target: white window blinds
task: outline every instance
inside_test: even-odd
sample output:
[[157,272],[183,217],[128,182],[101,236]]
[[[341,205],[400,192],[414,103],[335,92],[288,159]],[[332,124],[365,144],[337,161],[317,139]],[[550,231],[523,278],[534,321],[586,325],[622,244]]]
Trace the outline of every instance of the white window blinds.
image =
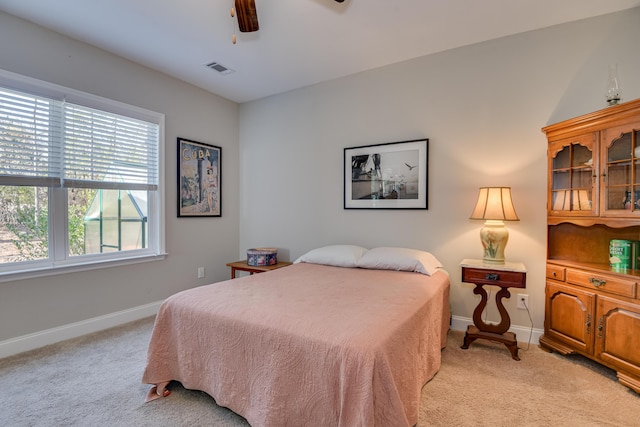
[[60,144],[52,145],[51,141],[61,139],[62,129],[62,116],[60,104],[52,100],[0,88],[0,184],[9,185],[48,186],[60,186],[61,154]]
[[64,103],[63,184],[67,187],[102,188],[137,190],[156,190],[158,179],[158,126],[147,122],[68,103]]
[[11,90],[0,88],[0,185],[52,186],[140,190],[156,190],[158,185],[158,148],[159,128],[158,124],[54,99],[49,99]]

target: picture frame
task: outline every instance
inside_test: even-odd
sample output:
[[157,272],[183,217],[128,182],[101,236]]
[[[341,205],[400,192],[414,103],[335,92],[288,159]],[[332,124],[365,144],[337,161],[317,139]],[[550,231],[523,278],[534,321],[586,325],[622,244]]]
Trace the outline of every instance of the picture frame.
[[221,217],[221,147],[178,137],[177,142],[177,168],[178,217]]
[[429,139],[420,139],[344,148],[344,209],[428,209],[428,151]]

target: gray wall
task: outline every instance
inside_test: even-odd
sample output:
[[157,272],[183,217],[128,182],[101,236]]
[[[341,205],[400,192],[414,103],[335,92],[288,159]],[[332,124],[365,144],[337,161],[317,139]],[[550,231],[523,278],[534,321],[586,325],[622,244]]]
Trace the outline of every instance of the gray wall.
[[[180,290],[228,278],[229,271],[225,264],[236,259],[238,252],[238,105],[200,89],[105,52],[78,41],[73,40],[0,12],[0,68],[155,111],[165,114],[165,168],[166,248],[168,255],[165,260],[113,268],[53,276],[37,279],[0,283],[0,341],[127,310],[159,301]],[[177,136],[222,146],[222,218],[177,218],[176,171],[176,140]],[[197,280],[197,266],[205,266],[206,278]]]
[[[640,37],[640,9],[633,10],[509,37],[427,56],[238,106],[233,103],[189,85],[0,12],[0,68],[153,110],[166,114],[166,202],[167,260],[0,284],[0,342],[155,303],[180,290],[228,278],[227,262],[242,256],[249,247],[278,246],[281,259],[294,259],[311,248],[334,243],[352,243],[370,247],[385,245],[413,247],[431,251],[443,261],[452,278],[451,302],[455,319],[469,319],[477,302],[472,285],[460,283],[458,264],[462,258],[482,256],[478,233],[482,223],[468,220],[479,186],[511,185],[520,222],[506,224],[510,231],[507,259],[524,262],[529,269],[527,288],[536,328],[542,328],[546,221],[546,141],[540,127],[603,107],[608,64],[618,62],[624,99],[640,98],[640,57],[634,44]],[[366,211],[342,209],[343,147],[424,138],[430,138],[429,211]],[[223,146],[223,218],[194,219],[176,218],[175,138],[179,136]],[[515,308],[515,297],[507,304],[515,326],[529,327],[527,314]],[[207,278],[196,280],[196,266],[206,266]]]
[[[435,54],[245,104],[240,106],[240,251],[265,244],[282,248],[292,260],[311,248],[333,243],[352,243],[370,247],[387,245],[413,247],[430,251],[442,260],[452,279],[451,300],[454,318],[470,319],[479,297],[472,293],[473,285],[461,284],[459,263],[463,258],[479,258],[482,254],[479,233],[482,223],[468,220],[480,186],[511,186],[519,223],[506,223],[511,235],[506,252],[508,260],[524,262],[528,270],[527,290],[535,328],[543,328],[546,243],[546,140],[541,128],[545,125],[606,107],[604,96],[609,63],[618,63],[624,100],[640,97],[640,56],[636,47],[640,36],[640,9],[633,10],[526,33]],[[428,211],[372,211],[343,209],[343,147],[422,138],[430,139],[429,204]],[[507,301],[513,324],[526,330],[531,324],[525,311],[516,309],[516,297]],[[495,310],[489,312],[489,320],[497,319]]]

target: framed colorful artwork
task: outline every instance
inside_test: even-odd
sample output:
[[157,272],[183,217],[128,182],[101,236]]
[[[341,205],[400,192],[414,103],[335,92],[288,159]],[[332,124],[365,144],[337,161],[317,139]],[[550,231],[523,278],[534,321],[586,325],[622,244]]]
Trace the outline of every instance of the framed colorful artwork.
[[182,138],[177,138],[178,178],[178,217],[221,217],[221,147]]

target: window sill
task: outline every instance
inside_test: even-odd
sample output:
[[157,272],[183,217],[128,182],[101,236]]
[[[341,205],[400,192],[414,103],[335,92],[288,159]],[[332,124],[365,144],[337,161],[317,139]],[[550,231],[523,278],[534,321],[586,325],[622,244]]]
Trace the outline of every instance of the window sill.
[[124,258],[105,260],[98,260],[80,263],[57,265],[53,265],[49,264],[41,267],[34,267],[20,271],[0,272],[0,283],[4,282],[36,278],[68,273],[100,269],[133,264],[156,261],[164,260],[167,256],[166,252],[161,254],[147,254]]

